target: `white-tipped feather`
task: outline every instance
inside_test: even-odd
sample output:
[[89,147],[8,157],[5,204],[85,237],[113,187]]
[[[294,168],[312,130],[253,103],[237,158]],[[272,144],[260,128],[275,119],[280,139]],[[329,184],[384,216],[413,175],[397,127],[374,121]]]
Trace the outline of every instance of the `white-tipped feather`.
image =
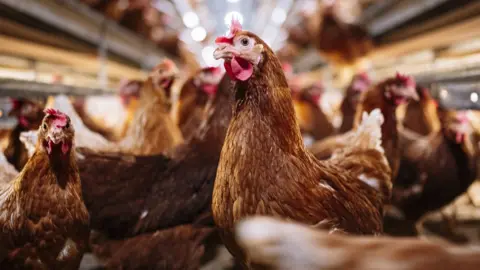
[[36,130],[32,130],[34,131],[29,131],[21,132],[19,139],[25,146],[28,152],[28,156],[31,157],[33,154],[35,150],[35,146],[38,139],[38,134]]
[[381,109],[375,109],[369,113],[363,111],[362,117],[362,121],[355,132],[355,137],[356,139],[353,144],[365,146],[365,140],[367,140],[367,144],[366,147],[375,149],[384,154],[384,148],[381,146],[382,142],[382,137],[381,126],[384,122],[384,118],[380,110]]

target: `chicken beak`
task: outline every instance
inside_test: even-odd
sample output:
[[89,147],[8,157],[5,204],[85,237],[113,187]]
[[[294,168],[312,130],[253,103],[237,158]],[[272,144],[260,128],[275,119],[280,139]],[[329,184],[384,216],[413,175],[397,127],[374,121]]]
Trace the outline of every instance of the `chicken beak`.
[[234,57],[234,52],[235,50],[228,45],[226,44],[220,44],[218,48],[214,51],[213,55],[215,60],[226,59],[230,59]]

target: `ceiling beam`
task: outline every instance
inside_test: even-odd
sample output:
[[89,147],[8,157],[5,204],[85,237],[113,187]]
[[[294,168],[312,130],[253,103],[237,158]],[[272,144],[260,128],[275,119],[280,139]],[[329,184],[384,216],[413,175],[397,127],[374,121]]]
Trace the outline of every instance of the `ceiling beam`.
[[426,49],[430,49],[433,47],[439,47],[448,46],[452,44],[480,36],[480,16],[474,18],[468,19],[458,23],[449,25],[424,34],[420,36],[416,36],[393,44],[381,46],[375,49],[368,57],[374,61],[382,61],[382,59],[400,56],[409,53]]
[[[8,36],[0,35],[0,53],[19,56],[34,60],[46,62],[63,64],[69,66],[74,70],[96,76],[101,68],[101,63],[95,54],[79,53],[53,47],[16,39]],[[125,78],[138,79],[144,79],[145,75],[141,70],[109,60],[107,60],[108,76],[117,79]]]
[[108,46],[108,50],[137,64],[148,69],[154,67],[166,54],[156,46],[156,44],[139,36],[127,29],[110,20],[106,19],[103,15],[93,10],[79,1],[69,0],[56,1],[52,0],[0,0],[0,3],[63,31],[79,39],[98,46],[106,39]]

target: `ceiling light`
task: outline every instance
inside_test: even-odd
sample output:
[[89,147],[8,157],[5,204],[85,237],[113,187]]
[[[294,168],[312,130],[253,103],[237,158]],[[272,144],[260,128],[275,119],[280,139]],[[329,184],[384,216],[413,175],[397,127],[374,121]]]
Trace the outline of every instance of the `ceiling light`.
[[202,52],[202,56],[207,66],[218,66],[221,64],[221,60],[216,60],[213,56],[215,49],[213,46],[207,46],[203,48]]
[[195,27],[191,32],[191,36],[193,40],[199,42],[203,41],[206,37],[207,33],[204,27],[198,26],[199,27]]
[[477,102],[479,97],[477,93],[476,92],[472,92],[470,96],[470,100],[475,103]]
[[191,28],[192,28],[198,25],[199,23],[199,19],[196,13],[195,13],[191,11],[187,11],[183,16],[183,21],[186,27]]
[[278,25],[280,25],[285,21],[287,16],[286,11],[282,8],[278,8],[278,7],[273,10],[271,18],[274,23]]
[[225,15],[224,20],[225,24],[229,27],[231,23],[232,19],[236,19],[237,20],[242,24],[244,19],[242,14],[236,11],[233,11],[229,12]]

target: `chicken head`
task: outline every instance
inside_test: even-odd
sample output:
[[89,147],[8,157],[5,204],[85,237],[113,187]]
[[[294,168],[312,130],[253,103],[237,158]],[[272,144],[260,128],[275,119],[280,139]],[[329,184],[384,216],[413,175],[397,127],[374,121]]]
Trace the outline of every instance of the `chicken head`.
[[224,66],[228,75],[235,80],[246,81],[252,76],[255,66],[258,66],[262,61],[264,49],[263,41],[251,33],[243,31],[240,22],[233,18],[230,28],[229,33],[227,36],[218,37],[215,41],[218,46],[214,53],[214,59],[225,59]]
[[48,108],[44,111],[46,115],[45,116],[41,125],[39,129],[38,139],[38,143],[42,145],[44,149],[50,157],[54,156],[68,156],[73,146],[74,138],[74,129],[70,119],[67,115],[55,109]]
[[171,87],[175,79],[178,75],[178,71],[177,67],[174,62],[168,59],[165,59],[153,69],[149,76],[153,83],[153,87],[155,91],[163,91],[169,98],[171,93]]
[[196,87],[197,87],[203,91],[209,96],[213,96],[217,93],[218,85],[223,75],[219,67],[209,67],[201,70],[194,79],[194,83]]
[[30,100],[20,98],[16,99],[12,98],[11,100],[11,105],[12,109],[9,113],[9,115],[17,118],[19,125],[26,129],[36,129],[40,123],[44,115],[43,112],[43,105],[41,102],[37,102]]
[[125,79],[121,81],[118,92],[121,99],[122,103],[124,106],[128,106],[132,100],[137,99],[139,98],[140,94],[140,90],[141,90],[143,86],[143,82],[139,80],[129,80]]
[[458,111],[445,109],[441,108],[438,108],[438,113],[442,123],[443,129],[444,134],[451,140],[459,144],[463,143],[466,137],[470,135],[473,131],[473,129],[468,115],[468,111],[462,110]]
[[385,98],[397,106],[403,104],[407,103],[411,99],[415,100],[419,100],[418,94],[416,90],[416,84],[414,78],[410,76],[403,75],[397,72],[396,76],[387,80],[385,83],[385,93],[384,91]]

